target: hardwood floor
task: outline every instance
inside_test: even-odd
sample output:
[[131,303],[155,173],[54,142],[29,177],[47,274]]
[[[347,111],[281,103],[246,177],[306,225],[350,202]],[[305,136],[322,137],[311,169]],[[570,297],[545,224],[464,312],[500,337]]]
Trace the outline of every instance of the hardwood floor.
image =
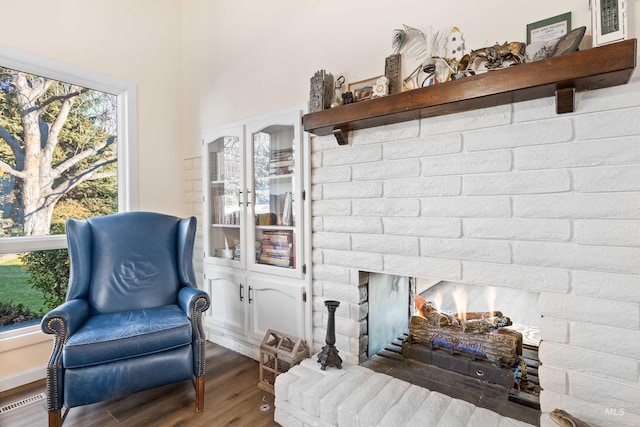
[[[82,426],[219,426],[262,427],[279,426],[273,420],[273,395],[257,388],[259,367],[258,362],[213,343],[208,343],[205,388],[205,410],[201,413],[195,413],[195,393],[190,380],[154,389],[123,398],[70,409],[63,427]],[[47,426],[46,399],[30,403],[0,415],[0,426],[15,427]],[[0,397],[0,408],[45,391],[43,384],[32,387],[26,387],[15,393],[5,392]],[[261,410],[262,404],[267,404],[269,409],[265,411]]]

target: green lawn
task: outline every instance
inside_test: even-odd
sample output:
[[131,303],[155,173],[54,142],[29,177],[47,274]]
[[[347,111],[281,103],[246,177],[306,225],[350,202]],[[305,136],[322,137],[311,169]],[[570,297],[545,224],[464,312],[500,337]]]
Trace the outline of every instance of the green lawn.
[[23,267],[19,258],[16,258],[0,263],[0,301],[6,302],[10,301],[15,305],[21,303],[35,313],[45,313],[42,294],[37,290],[33,289],[28,281],[29,276],[27,272]]

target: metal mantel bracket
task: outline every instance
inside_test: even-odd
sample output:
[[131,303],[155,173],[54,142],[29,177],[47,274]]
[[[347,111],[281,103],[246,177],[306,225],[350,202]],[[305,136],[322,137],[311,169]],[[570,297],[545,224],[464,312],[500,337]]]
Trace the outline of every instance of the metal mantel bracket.
[[338,128],[339,129],[334,129],[332,132],[336,140],[339,145],[348,145],[348,132],[346,129]]

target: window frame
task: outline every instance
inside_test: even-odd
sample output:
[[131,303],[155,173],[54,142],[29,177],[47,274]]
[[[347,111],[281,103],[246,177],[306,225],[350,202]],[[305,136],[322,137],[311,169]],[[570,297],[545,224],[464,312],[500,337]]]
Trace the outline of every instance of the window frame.
[[[117,95],[118,157],[118,212],[137,210],[138,203],[137,180],[137,149],[138,127],[137,85],[133,83],[91,70],[86,69],[13,47],[0,45],[0,66],[30,73]],[[66,234],[60,235],[0,237],[0,253],[14,253],[67,248]],[[9,329],[0,333],[0,354],[48,341],[50,337],[41,332],[40,324]],[[20,385],[31,380],[36,380],[42,377],[40,368],[26,373],[18,373],[7,378],[0,378],[0,391]]]
[[[117,97],[118,154],[118,212],[137,210],[137,85],[133,83],[91,70],[86,69],[16,48],[0,45],[0,66],[26,72],[112,94]],[[66,235],[0,237],[0,253],[14,253],[53,249],[67,249]]]

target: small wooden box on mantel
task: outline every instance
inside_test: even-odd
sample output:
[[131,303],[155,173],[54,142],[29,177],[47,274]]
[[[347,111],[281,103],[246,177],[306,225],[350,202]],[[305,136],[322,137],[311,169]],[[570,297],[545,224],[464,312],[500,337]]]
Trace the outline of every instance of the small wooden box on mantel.
[[269,329],[262,340],[260,347],[260,359],[259,380],[258,387],[273,394],[275,380],[278,375],[287,371],[293,366],[298,364],[304,359],[309,357],[310,350],[305,341],[287,334]]

